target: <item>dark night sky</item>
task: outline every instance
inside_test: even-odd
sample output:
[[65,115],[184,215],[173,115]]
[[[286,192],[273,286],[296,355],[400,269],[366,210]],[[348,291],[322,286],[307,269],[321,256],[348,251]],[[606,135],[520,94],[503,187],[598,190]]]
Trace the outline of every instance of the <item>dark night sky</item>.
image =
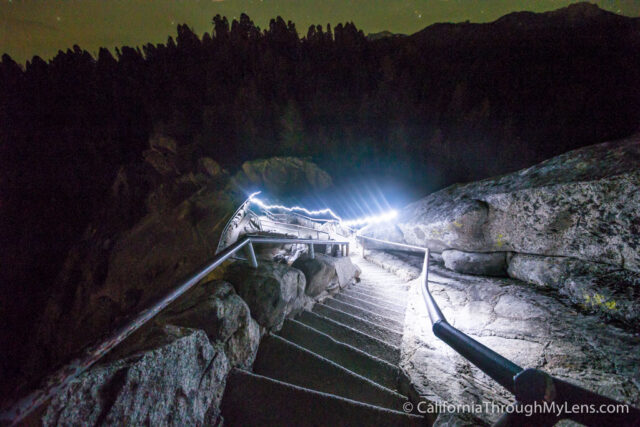
[[[76,43],[94,53],[101,46],[111,47],[126,45],[135,46],[150,42],[165,42],[168,35],[175,35],[176,24],[187,23],[199,34],[211,30],[211,19],[217,12],[232,19],[244,11],[263,29],[270,19],[279,15],[296,23],[299,33],[304,36],[310,24],[335,24],[351,20],[366,33],[388,30],[399,33],[411,34],[435,22],[458,22],[468,20],[475,22],[490,22],[509,12],[525,10],[539,12],[556,9],[576,2],[563,0],[107,0],[40,0],[36,1],[0,0],[0,53],[7,53],[20,63],[37,54],[48,60],[60,49],[66,49]],[[600,0],[595,2],[603,9],[629,16],[640,16],[640,0]]]

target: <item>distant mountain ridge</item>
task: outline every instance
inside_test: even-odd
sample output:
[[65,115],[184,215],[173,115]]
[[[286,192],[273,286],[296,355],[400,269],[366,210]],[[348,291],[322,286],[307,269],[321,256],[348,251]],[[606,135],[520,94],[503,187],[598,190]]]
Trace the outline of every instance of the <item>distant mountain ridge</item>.
[[368,40],[377,40],[387,38],[405,37],[408,35],[399,33],[393,33],[387,30],[386,30],[374,33],[370,33],[366,36]]
[[472,23],[468,22],[458,23],[437,23],[429,26],[411,35],[415,39],[429,38],[438,35],[440,39],[444,35],[450,35],[446,29],[464,32],[464,30],[476,32],[511,28],[523,31],[557,28],[576,28],[597,25],[619,25],[636,29],[640,28],[640,18],[632,18],[620,15],[601,9],[598,5],[587,2],[580,2],[556,10],[539,13],[524,11],[513,12],[503,16],[494,21],[487,23]]

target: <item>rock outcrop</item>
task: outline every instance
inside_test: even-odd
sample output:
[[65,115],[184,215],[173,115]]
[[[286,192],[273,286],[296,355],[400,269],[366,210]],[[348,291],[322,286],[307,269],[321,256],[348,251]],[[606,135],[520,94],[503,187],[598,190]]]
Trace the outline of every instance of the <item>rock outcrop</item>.
[[299,257],[291,266],[302,271],[306,279],[306,294],[316,300],[325,298],[336,293],[342,288],[344,288],[358,279],[361,271],[351,261],[349,257],[336,257],[320,254],[316,254],[314,260],[307,256]]
[[165,311],[126,340],[97,365],[78,377],[67,390],[55,397],[47,408],[42,419],[43,425],[77,425],[81,424],[100,425],[137,425],[147,423],[165,425],[215,425],[219,415],[219,407],[227,375],[232,368],[250,369],[255,359],[261,336],[261,329],[251,316],[248,306],[236,293],[230,283],[214,280],[197,286],[181,297]]
[[[142,161],[122,166],[103,205],[79,242],[73,246],[55,283],[33,339],[27,341],[29,359],[20,362],[21,372],[17,372],[14,378],[7,379],[7,389],[41,378],[48,370],[69,360],[71,356],[109,332],[162,296],[214,256],[221,233],[235,211],[246,198],[224,170],[212,159],[199,156],[192,146],[181,144],[168,137],[156,136],[151,139]],[[328,175],[310,163],[295,159],[266,159],[262,177],[274,190],[295,180],[299,186],[331,184]],[[249,358],[252,351],[247,347],[238,354],[229,356],[232,364]],[[251,341],[256,333],[255,325],[241,330],[249,337],[242,338]],[[203,303],[194,310],[213,311],[220,309]],[[209,279],[220,278],[224,273],[224,266],[214,271]],[[255,229],[255,224],[243,224],[242,230]],[[271,176],[291,178],[267,181]],[[232,339],[242,339],[234,333]],[[309,178],[303,181],[301,174]]]
[[82,241],[73,247],[51,293],[51,298],[41,319],[36,341],[33,346],[34,359],[27,367],[27,371],[38,372],[38,368],[57,364],[114,328],[117,323],[145,308],[214,256],[218,239],[226,222],[240,203],[225,191],[225,180],[198,173],[186,172],[178,173],[174,171],[186,167],[183,160],[173,158],[170,152],[164,151],[165,160],[170,159],[172,173],[168,173],[164,166],[158,171],[148,163],[123,168],[119,173],[104,211],[98,213],[94,222],[85,232]]
[[[76,425],[214,425],[219,415],[219,406],[225,386],[226,375],[231,367],[221,345],[213,345],[203,331],[167,326],[162,331],[162,344],[150,351],[134,354],[124,359],[94,368],[78,377],[67,389],[52,400],[41,420],[44,426]],[[158,332],[153,335],[158,339]]]
[[244,191],[251,189],[266,191],[270,196],[277,198],[287,198],[293,195],[307,193],[318,190],[325,190],[332,186],[332,179],[328,174],[313,163],[292,157],[273,157],[275,158],[248,161],[243,164],[240,171],[233,177],[236,186]]
[[[587,264],[600,263],[632,273],[640,273],[640,168],[640,135],[628,139],[604,143],[572,151],[524,170],[500,177],[462,185],[455,185],[430,195],[402,210],[394,224],[372,227],[365,234],[384,239],[428,247],[437,252],[453,249],[461,251],[483,253],[509,252],[547,257],[567,257]],[[601,301],[590,307],[627,323],[639,319],[640,311],[609,309],[610,306],[621,307],[620,297],[636,300],[630,306],[637,305],[637,278],[621,282],[591,280],[588,275],[574,275],[575,284],[566,280],[567,275],[557,276],[553,287],[563,289],[577,301],[593,300],[599,293]],[[517,278],[533,283],[538,282],[535,277],[527,275],[527,269],[514,267],[507,270]],[[516,263],[523,259],[515,256]],[[602,283],[607,289],[599,289]]]
[[396,237],[399,230],[404,242],[428,247],[439,252],[446,249],[455,249],[472,252],[508,251],[551,256],[568,256],[580,259],[605,263],[640,272],[640,219],[637,208],[640,204],[640,135],[629,139],[604,143],[569,152],[524,170],[497,178],[446,188],[408,206],[400,212],[397,226],[375,227],[369,234],[381,237]]
[[225,273],[225,279],[234,285],[237,292],[249,306],[252,315],[262,327],[278,330],[287,316],[297,313],[311,302],[305,294],[306,280],[304,274],[299,270],[285,264],[261,261],[256,269],[252,268],[248,262],[242,261],[236,261],[228,267]]
[[250,368],[255,357],[260,340],[261,333],[258,323],[252,318],[248,305],[235,291],[232,285],[224,281],[215,280],[198,285],[159,315],[157,322],[190,328],[203,329],[211,341],[219,341],[224,347],[225,354],[231,366],[246,369]]

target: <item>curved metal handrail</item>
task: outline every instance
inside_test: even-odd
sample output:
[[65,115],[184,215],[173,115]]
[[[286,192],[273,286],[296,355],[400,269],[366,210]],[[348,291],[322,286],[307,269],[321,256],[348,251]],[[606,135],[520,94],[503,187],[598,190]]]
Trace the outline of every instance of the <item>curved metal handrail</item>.
[[82,356],[74,360],[47,378],[39,388],[0,412],[0,422],[15,425],[40,406],[63,390],[77,377],[170,304],[198,283],[210,273],[241,249],[246,248],[248,260],[255,269],[258,265],[252,244],[309,244],[310,256],[314,258],[314,245],[322,244],[343,246],[348,254],[349,242],[332,240],[246,236],[217,253],[214,258],[161,299],[131,319],[123,326],[117,329],[105,340],[86,349]]
[[587,425],[603,425],[603,421],[610,425],[629,426],[640,426],[640,410],[631,406],[587,390],[554,377],[538,369],[524,369],[450,325],[430,292],[428,276],[429,272],[429,256],[430,252],[428,248],[398,243],[360,235],[356,235],[356,239],[360,239],[364,254],[364,241],[368,240],[404,249],[419,250],[425,253],[422,271],[420,277],[423,283],[421,287],[423,297],[432,326],[433,333],[462,356],[513,394],[516,399],[516,405],[524,405],[542,402],[557,407],[571,408],[575,405],[592,405],[598,409],[602,405],[619,405],[627,409],[626,413],[618,412],[601,414],[588,411],[582,412],[565,411],[560,415],[553,413],[535,413],[527,416],[522,412],[514,412],[505,414],[496,425],[553,425],[561,419],[566,418]]
[[314,218],[304,215],[301,214],[297,212],[277,213],[273,213],[269,212],[271,216],[275,217],[278,216],[296,216],[312,222],[324,223],[331,222],[338,222],[337,220],[333,218],[329,219],[321,218]]
[[268,219],[260,218],[260,224],[264,224],[265,222],[275,224],[284,228],[288,227],[293,228],[304,230],[312,231],[316,234],[317,238],[320,238],[320,233],[325,234],[330,239],[330,233],[322,230],[318,230],[313,228],[300,225],[296,224],[285,223]]
[[265,214],[272,217],[283,216],[286,218],[288,216],[293,216],[301,218],[308,221],[318,223],[323,225],[325,224],[332,223],[337,224],[349,231],[351,234],[356,233],[354,228],[343,223],[334,218],[328,219],[318,218],[314,218],[307,216],[301,214],[297,212],[277,213],[275,214],[265,210]]

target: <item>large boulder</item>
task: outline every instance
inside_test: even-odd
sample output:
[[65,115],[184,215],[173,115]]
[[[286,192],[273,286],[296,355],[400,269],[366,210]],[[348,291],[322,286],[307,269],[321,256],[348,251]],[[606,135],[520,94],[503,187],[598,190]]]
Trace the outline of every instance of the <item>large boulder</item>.
[[251,316],[249,308],[242,298],[237,295],[232,285],[226,282],[218,280],[214,280],[196,286],[193,290],[168,307],[158,318],[157,322],[191,328],[204,330],[211,341],[217,341],[224,345],[225,354],[231,367],[250,368],[255,358],[260,340],[261,335],[259,326]]
[[603,143],[572,151],[523,170],[499,177],[462,185],[455,185],[430,195],[402,210],[394,224],[370,226],[363,234],[431,248],[439,253],[448,248],[471,252],[491,252],[506,251],[551,256],[566,256],[591,261],[606,263],[640,273],[640,215],[637,208],[640,204],[640,135],[628,139]]
[[280,198],[289,197],[293,194],[302,194],[327,189],[332,186],[332,179],[328,174],[313,163],[293,157],[276,157],[267,159],[248,161],[243,164],[240,170],[233,178],[237,187],[244,190],[248,189],[263,190],[273,197]]
[[212,345],[203,331],[166,326],[161,331],[154,330],[154,338],[159,345],[154,349],[140,352],[125,358],[94,367],[74,380],[68,388],[52,399],[41,420],[44,426],[72,425],[214,425],[219,416],[219,407],[230,365],[221,345]]
[[445,267],[454,271],[461,273],[477,275],[494,276],[502,277],[506,275],[507,265],[507,257],[505,252],[483,253],[474,253],[455,250],[445,250],[441,254]]
[[198,167],[199,171],[203,173],[212,177],[219,177],[225,172],[218,163],[214,160],[208,157],[203,157],[198,160]]
[[194,287],[159,315],[133,334],[103,358],[100,364],[78,377],[69,388],[55,398],[47,408],[42,419],[44,425],[107,424],[132,424],[153,423],[173,425],[214,425],[219,415],[219,404],[229,370],[235,367],[250,369],[256,356],[262,331],[250,314],[248,306],[236,293],[229,283],[217,279]]
[[281,263],[261,261],[257,268],[253,268],[247,261],[236,261],[227,268],[224,279],[233,284],[237,292],[247,303],[253,316],[261,326],[270,329],[279,329],[287,316],[297,313],[309,304],[309,298],[305,295],[306,281],[304,274],[297,269]]
[[295,261],[292,266],[300,270],[304,273],[306,280],[306,294],[313,298],[317,298],[337,293],[340,289],[345,287],[352,283],[359,278],[361,272],[358,267],[354,265],[349,257],[336,257],[320,254],[316,254],[314,260],[308,256],[302,256]]

